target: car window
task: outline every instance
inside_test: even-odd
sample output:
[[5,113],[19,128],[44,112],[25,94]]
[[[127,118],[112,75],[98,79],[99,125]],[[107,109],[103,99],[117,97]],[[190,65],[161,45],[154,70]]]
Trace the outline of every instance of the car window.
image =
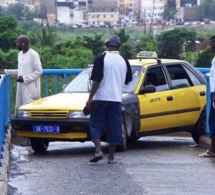
[[156,88],[156,92],[167,90],[169,89],[166,79],[166,78],[163,71],[161,67],[158,67],[154,68],[150,68],[146,71],[146,75],[143,83],[143,86],[152,85],[154,85]]
[[193,85],[196,86],[202,85],[198,78],[191,72],[188,68],[184,67],[186,71],[189,76],[189,78],[190,78]]
[[[64,90],[64,92],[75,93],[88,93],[91,89],[91,82],[90,78],[92,70],[92,67],[91,67],[84,70],[79,74],[68,84]],[[134,91],[140,78],[141,72],[142,74],[142,67],[140,66],[131,66],[133,78],[131,82],[127,85],[124,85],[123,89],[123,93],[129,93]]]
[[192,84],[191,80],[188,75],[184,68],[183,68],[181,64],[177,64],[179,65],[166,65],[166,67],[169,73],[172,83],[173,87],[177,89],[179,88],[183,88],[191,86],[193,86],[193,82]]
[[142,73],[142,67],[138,66],[131,66],[132,74],[132,79],[131,83],[130,81],[128,85],[124,85],[123,89],[123,93],[129,93],[134,91],[139,81],[141,73]]

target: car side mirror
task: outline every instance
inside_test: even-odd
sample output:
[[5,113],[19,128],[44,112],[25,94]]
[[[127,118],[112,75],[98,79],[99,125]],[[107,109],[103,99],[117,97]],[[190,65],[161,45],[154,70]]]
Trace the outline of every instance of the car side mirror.
[[146,85],[146,86],[141,88],[140,90],[140,94],[152,93],[156,92],[156,87],[153,85]]

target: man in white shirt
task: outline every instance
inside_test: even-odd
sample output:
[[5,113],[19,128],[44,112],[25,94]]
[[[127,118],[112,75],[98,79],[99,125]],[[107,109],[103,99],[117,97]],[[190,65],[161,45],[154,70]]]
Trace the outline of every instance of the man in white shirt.
[[92,109],[92,112],[90,116],[90,128],[92,141],[94,142],[96,151],[92,158],[90,158],[89,162],[95,163],[102,159],[104,155],[101,149],[100,139],[102,127],[106,121],[107,127],[107,141],[109,144],[109,153],[107,163],[111,164],[115,164],[114,157],[114,153],[116,145],[121,145],[122,141],[121,109],[122,96],[122,92],[124,84],[128,84],[132,79],[132,74],[130,65],[127,59],[125,59],[121,56],[119,52],[119,48],[121,44],[120,38],[114,34],[113,36],[109,37],[105,42],[107,50],[96,58],[93,68],[91,76],[92,83],[92,87],[86,106],[90,109]]
[[[20,106],[31,102],[40,98],[41,98],[41,90],[40,77],[42,74],[42,65],[41,63],[39,54],[34,50],[29,47],[29,39],[26,35],[22,35],[18,37],[16,44],[18,50],[20,51],[18,55],[18,68],[16,69],[0,69],[0,73],[4,73],[11,76],[16,78],[17,82],[16,97],[15,109],[16,109]],[[25,146],[30,144],[28,138],[28,140],[21,145]]]
[[[211,98],[210,107],[209,122],[210,132],[211,144],[210,148],[203,153],[198,156],[203,157],[215,157],[215,56],[212,60],[211,64],[210,75],[209,79],[210,85]],[[210,38],[210,44],[212,52],[214,52],[215,54],[215,35]]]

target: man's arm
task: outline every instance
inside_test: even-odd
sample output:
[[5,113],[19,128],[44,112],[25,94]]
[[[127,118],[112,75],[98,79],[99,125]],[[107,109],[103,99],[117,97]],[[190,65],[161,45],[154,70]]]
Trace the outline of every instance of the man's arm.
[[92,83],[92,87],[90,93],[88,101],[87,100],[86,104],[89,109],[91,109],[92,105],[92,101],[94,101],[92,99],[94,95],[98,89],[100,84],[100,82],[94,81]]
[[126,59],[125,59],[127,67],[127,71],[126,75],[125,84],[126,86],[131,80],[132,82],[132,73],[130,64],[128,60]]

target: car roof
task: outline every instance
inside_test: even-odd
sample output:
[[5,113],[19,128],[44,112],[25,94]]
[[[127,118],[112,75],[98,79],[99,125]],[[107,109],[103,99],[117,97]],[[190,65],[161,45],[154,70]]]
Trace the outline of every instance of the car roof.
[[[131,66],[146,66],[153,65],[157,65],[157,60],[155,59],[129,59],[129,62]],[[162,62],[160,63],[180,63],[184,62],[183,60],[171,59],[158,59]]]

